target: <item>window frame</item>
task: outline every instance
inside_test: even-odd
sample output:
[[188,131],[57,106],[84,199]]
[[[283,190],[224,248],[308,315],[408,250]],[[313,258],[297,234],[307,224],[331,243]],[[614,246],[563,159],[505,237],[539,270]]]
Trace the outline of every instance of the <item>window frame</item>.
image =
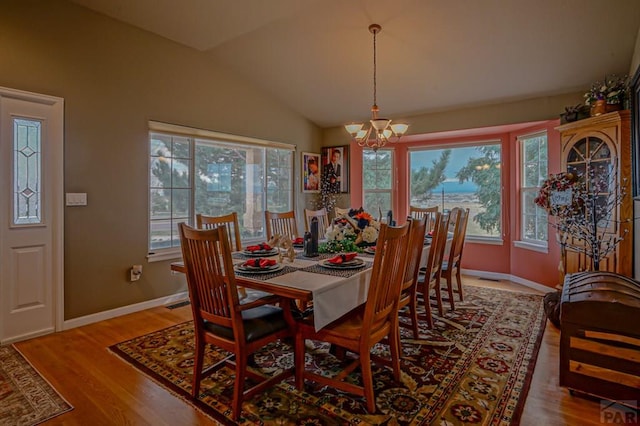
[[[514,241],[514,246],[544,253],[548,252],[549,236],[548,230],[546,240],[535,239],[525,237],[525,232],[524,227],[526,222],[525,217],[526,212],[525,199],[525,194],[537,194],[541,188],[542,181],[538,182],[538,186],[524,186],[526,180],[524,175],[525,173],[525,142],[545,136],[546,148],[546,168],[545,179],[549,169],[549,155],[548,134],[547,129],[517,136],[516,139],[518,143],[518,197],[519,217],[518,236],[518,240]],[[540,145],[538,142],[538,154],[537,159],[538,170],[540,170]],[[546,220],[547,212],[537,206],[537,212],[543,214]]]
[[[182,254],[179,244],[170,247],[157,249],[151,248],[151,163],[152,159],[151,146],[151,138],[153,134],[183,137],[188,139],[190,156],[189,177],[189,190],[190,196],[188,218],[187,224],[194,226],[195,222],[196,187],[195,183],[196,173],[196,147],[199,141],[210,142],[218,146],[245,146],[249,148],[256,148],[262,150],[263,169],[262,198],[263,205],[268,209],[268,190],[267,165],[268,149],[274,149],[290,151],[291,155],[289,203],[292,209],[295,208],[296,197],[295,192],[296,185],[295,180],[295,159],[296,145],[249,137],[230,134],[194,128],[155,121],[149,121],[147,144],[147,186],[148,196],[147,217],[147,228],[148,232],[147,239],[148,261],[152,262],[180,258]],[[171,213],[170,221],[173,217],[173,213]],[[246,241],[251,242],[252,238]]]

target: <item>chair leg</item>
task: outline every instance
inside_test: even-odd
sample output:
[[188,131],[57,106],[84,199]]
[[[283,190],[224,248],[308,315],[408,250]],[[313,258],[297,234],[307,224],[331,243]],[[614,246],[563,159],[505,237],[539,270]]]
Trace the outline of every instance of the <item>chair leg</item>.
[[[391,361],[393,372],[393,377],[396,382],[400,382],[401,378],[400,371],[401,345],[399,324],[395,323],[391,328],[390,332],[389,341],[391,356]],[[396,318],[396,322],[398,322],[397,317]]]
[[451,268],[448,268],[445,275],[445,279],[447,284],[447,291],[449,299],[450,305],[452,311],[455,310],[455,304],[453,294],[453,285],[452,278],[453,280],[452,272]]
[[204,339],[199,337],[196,330],[195,346],[194,363],[193,371],[192,388],[192,395],[196,400],[199,396],[201,376],[203,367],[203,361],[205,349],[205,344]]
[[463,301],[463,295],[461,279],[461,274],[459,264],[458,267],[456,269],[456,278],[458,290],[459,298],[460,301]]
[[436,278],[435,288],[438,310],[440,317],[444,316],[444,313],[442,299],[441,290],[440,285],[441,287],[440,278],[439,274]]
[[430,303],[430,281],[427,280],[427,277],[425,277],[425,281],[422,284],[422,291],[423,299],[425,307],[426,314],[425,315],[427,321],[430,328],[433,329],[433,321],[431,308]]
[[362,376],[363,384],[364,396],[366,401],[367,409],[369,413],[373,413],[376,411],[376,407],[373,386],[373,380],[371,366],[371,357],[368,349],[361,352],[360,357],[360,364]]
[[234,421],[238,420],[242,409],[243,396],[244,390],[245,374],[247,366],[247,357],[245,353],[239,353],[236,357],[235,381],[233,393],[232,412],[232,417]]
[[305,357],[305,340],[303,336],[299,333],[297,333],[295,339],[294,358],[295,374],[295,378],[296,388],[302,391],[304,386]]
[[410,301],[409,305],[409,315],[411,319],[413,335],[414,339],[418,339],[419,337],[418,319],[417,306],[417,298],[415,294],[414,294]]

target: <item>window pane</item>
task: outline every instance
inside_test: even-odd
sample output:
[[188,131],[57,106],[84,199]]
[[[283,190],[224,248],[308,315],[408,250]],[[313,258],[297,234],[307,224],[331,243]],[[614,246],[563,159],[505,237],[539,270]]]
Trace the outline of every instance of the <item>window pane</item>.
[[364,204],[363,208],[373,216],[377,219],[381,212],[383,217],[385,217],[387,212],[391,209],[391,194],[387,192],[385,193],[376,193],[368,192],[364,194]]
[[167,219],[171,217],[171,191],[169,190],[166,191],[162,189],[151,189],[150,195],[151,220],[163,219]]
[[538,193],[543,181],[548,177],[548,158],[547,137],[546,133],[520,138],[521,159],[520,163],[521,189],[521,232],[520,239],[537,243],[542,243],[547,241],[547,214],[545,210],[535,205],[534,200]]
[[150,249],[179,247],[179,236],[177,232],[177,224],[181,222],[191,223],[191,182],[190,177],[192,164],[190,146],[190,139],[183,137],[157,134],[151,133],[150,138],[150,180],[149,197],[150,219],[150,240],[149,245]]
[[42,223],[41,212],[41,121],[15,118],[13,122],[13,156],[14,164],[13,189],[13,224],[35,224]]
[[293,157],[290,151],[274,149],[269,149],[267,152],[267,209],[271,211],[282,212],[293,210],[291,203],[293,186],[292,181],[292,163]]
[[376,217],[381,211],[385,216],[388,211],[392,209],[392,195],[393,173],[392,167],[393,161],[393,150],[380,150],[377,151],[369,150],[363,150],[363,171],[364,203],[363,208]]
[[419,207],[439,206],[441,211],[456,207],[469,208],[470,214],[467,229],[468,236],[501,237],[501,148],[499,144],[484,144],[475,146],[455,147],[444,149],[427,149],[410,152],[410,204]]
[[[253,230],[256,226],[252,222],[254,201],[261,199],[262,187],[262,154],[259,150],[243,147],[233,147],[227,144],[204,140],[196,140],[196,154],[195,207],[195,212],[206,215],[215,216],[225,215],[235,211],[238,215],[240,224],[241,236],[248,236],[246,232],[247,227]],[[262,227],[259,223],[258,230]]]
[[172,245],[171,223],[171,219],[165,219],[163,220],[152,220],[150,228],[150,249],[154,250],[166,248],[170,248],[179,245],[179,241],[173,241]]

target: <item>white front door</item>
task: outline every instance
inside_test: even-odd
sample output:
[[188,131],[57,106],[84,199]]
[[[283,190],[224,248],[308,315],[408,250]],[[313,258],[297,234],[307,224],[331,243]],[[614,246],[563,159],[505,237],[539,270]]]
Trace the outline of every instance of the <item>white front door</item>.
[[61,329],[63,318],[63,99],[4,88],[0,87],[0,310],[0,345],[45,334]]

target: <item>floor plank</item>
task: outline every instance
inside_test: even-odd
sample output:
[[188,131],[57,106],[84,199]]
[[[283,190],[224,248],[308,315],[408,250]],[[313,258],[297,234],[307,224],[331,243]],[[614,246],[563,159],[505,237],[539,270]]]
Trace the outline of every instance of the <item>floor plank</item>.
[[[189,306],[172,309],[159,307],[46,336],[33,339],[15,344],[19,349],[65,398],[74,406],[74,410],[50,420],[47,425],[199,425],[214,424],[208,418],[106,350],[110,345],[191,319],[191,311]],[[532,382],[521,421],[521,425],[600,425],[600,405],[598,400],[590,400],[570,395],[567,390],[558,386],[559,331],[548,322],[541,346]],[[470,277],[462,277],[465,285],[478,285],[516,291],[537,292],[526,287],[507,281],[493,282]]]

